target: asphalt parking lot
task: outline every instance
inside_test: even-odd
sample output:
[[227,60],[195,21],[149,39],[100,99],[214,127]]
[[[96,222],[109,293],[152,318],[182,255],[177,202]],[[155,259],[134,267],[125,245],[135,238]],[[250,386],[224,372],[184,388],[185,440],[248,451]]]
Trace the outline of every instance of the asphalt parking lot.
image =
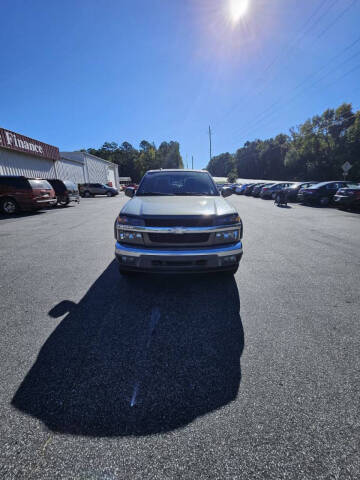
[[0,478],[5,479],[48,479],[105,480],[122,479],[356,479],[360,476],[359,436],[359,408],[360,214],[293,204],[288,208],[276,208],[271,201],[234,196],[228,200],[237,207],[244,222],[244,257],[235,277],[220,275],[119,277],[114,259],[113,221],[125,199],[124,195],[114,198],[83,199],[78,206],[0,219],[0,380]]

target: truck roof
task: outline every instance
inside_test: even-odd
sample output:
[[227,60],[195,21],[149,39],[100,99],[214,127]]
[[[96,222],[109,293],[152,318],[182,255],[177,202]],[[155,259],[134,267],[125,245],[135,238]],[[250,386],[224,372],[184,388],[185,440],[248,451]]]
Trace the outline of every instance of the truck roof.
[[210,173],[206,170],[202,169],[155,169],[153,170],[149,170],[145,173],[164,172],[185,172],[183,171],[190,172],[197,172]]

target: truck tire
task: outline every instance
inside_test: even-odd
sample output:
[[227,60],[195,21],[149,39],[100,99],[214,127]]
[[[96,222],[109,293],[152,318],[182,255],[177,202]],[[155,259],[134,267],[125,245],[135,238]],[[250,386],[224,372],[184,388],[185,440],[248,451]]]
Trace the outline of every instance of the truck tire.
[[89,198],[91,195],[89,191],[84,191],[83,195],[85,198]]

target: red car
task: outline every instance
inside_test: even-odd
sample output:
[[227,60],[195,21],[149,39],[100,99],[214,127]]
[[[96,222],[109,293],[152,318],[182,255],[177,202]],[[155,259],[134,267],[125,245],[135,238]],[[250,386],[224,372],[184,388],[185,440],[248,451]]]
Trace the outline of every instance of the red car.
[[27,178],[23,176],[0,176],[0,212],[6,214],[13,214],[21,210],[26,211],[37,210],[51,206],[56,203],[55,193],[51,185],[46,180],[33,178]]

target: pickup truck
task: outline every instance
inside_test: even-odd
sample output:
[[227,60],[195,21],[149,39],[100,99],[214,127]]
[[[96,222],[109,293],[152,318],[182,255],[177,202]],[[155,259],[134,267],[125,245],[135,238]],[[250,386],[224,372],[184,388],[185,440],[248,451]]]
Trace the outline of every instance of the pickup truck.
[[121,274],[132,272],[174,272],[216,272],[225,271],[235,275],[243,253],[242,241],[243,225],[238,213],[224,198],[232,194],[232,188],[223,188],[220,194],[210,174],[202,170],[167,170],[150,170],[144,176],[136,192],[132,187],[127,187],[124,194],[131,198],[124,206],[115,221],[114,232],[116,241],[115,254]]

